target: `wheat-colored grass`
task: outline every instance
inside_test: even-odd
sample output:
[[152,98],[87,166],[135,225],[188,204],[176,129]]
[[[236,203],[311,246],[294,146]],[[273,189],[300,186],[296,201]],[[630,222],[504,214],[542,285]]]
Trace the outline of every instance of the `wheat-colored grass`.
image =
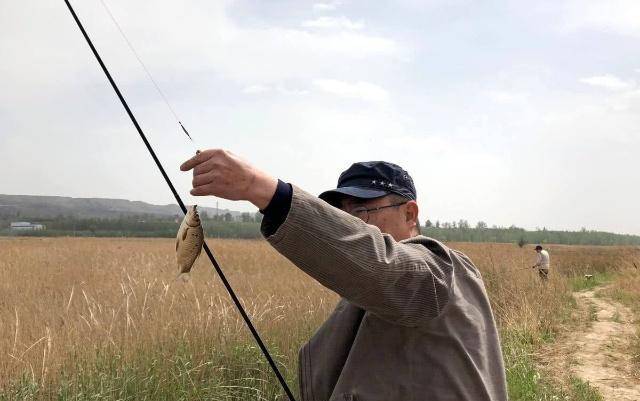
[[[166,374],[167,378],[153,379],[162,384],[183,375],[196,400],[203,383],[217,375],[229,379],[217,381],[215,386],[228,387],[255,387],[256,399],[268,399],[266,387],[277,388],[267,366],[262,362],[242,321],[205,255],[198,260],[188,281],[176,280],[174,242],[168,239],[0,238],[0,389],[9,387],[22,380],[41,388],[60,388],[62,378],[72,383],[95,367],[98,362],[107,365],[106,371],[113,372],[145,362],[154,375]],[[627,247],[585,247],[551,246],[553,268],[550,280],[543,284],[529,267],[536,258],[531,246],[522,249],[510,244],[465,244],[449,244],[467,253],[481,270],[503,336],[527,336],[526,341],[534,342],[553,334],[566,317],[565,311],[570,300],[569,276],[619,269],[640,261],[638,249]],[[209,241],[228,278],[263,337],[272,348],[290,383],[295,387],[297,350],[324,320],[337,300],[337,296],[298,270],[263,241],[235,240]],[[175,355],[187,355],[187,363]],[[158,364],[167,366],[166,370],[156,368]]]
[[631,339],[628,354],[632,356],[632,360],[634,364],[634,376],[640,379],[640,283],[640,261],[636,260],[631,262],[632,268],[626,269],[616,276],[611,285],[601,292],[604,296],[609,297],[630,307],[635,317],[635,333]]

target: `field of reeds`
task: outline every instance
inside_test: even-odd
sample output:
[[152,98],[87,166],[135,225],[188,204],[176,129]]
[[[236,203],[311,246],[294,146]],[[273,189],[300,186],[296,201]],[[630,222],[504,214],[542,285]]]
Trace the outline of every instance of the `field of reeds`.
[[[189,280],[176,279],[173,239],[22,238],[0,238],[0,400],[282,400],[286,399],[205,256],[199,259]],[[561,328],[571,324],[573,303],[570,293],[585,273],[613,274],[640,264],[640,250],[632,247],[550,246],[553,268],[550,280],[543,284],[529,267],[535,259],[533,248],[506,244],[452,243],[452,247],[465,252],[481,269],[501,332],[511,400],[571,399],[582,400],[594,399],[585,383],[564,386],[538,372],[533,361],[539,344],[553,340]],[[338,297],[298,270],[262,240],[219,240],[209,241],[224,270],[293,390],[297,391],[297,351],[331,311]]]
[[632,356],[636,376],[640,378],[640,263],[636,260],[633,265],[634,269],[626,269],[614,278],[612,284],[602,292],[602,295],[609,297],[629,307],[632,311],[636,319],[635,335],[631,340],[629,348],[627,352]]

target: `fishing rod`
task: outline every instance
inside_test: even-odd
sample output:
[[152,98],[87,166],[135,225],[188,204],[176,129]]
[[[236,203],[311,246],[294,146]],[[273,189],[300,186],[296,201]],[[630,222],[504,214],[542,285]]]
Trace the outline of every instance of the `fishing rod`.
[[[123,106],[150,154],[181,209],[186,216],[187,209],[180,196],[174,186],[144,133],[115,82],[80,21],[69,1],[70,0],[64,0],[70,12],[98,62]],[[205,241],[203,247],[213,266],[253,336],[255,340],[268,362],[290,401],[296,401],[292,393],[265,345],[240,302],[234,291],[225,276],[213,254]]]

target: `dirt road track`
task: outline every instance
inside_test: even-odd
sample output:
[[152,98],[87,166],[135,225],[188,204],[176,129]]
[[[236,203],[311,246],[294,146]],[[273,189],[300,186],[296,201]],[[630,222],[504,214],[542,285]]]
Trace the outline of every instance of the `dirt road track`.
[[632,363],[632,356],[629,350],[629,344],[635,333],[635,326],[632,312],[626,307],[614,301],[596,296],[596,290],[573,293],[580,309],[590,316],[590,324],[582,330],[573,333],[558,343],[554,348],[555,369],[568,369],[576,376],[596,387],[604,397],[605,401],[640,401],[640,381]]

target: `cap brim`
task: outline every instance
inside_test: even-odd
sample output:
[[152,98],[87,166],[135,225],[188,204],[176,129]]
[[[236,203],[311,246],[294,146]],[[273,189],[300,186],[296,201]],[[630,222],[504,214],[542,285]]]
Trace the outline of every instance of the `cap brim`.
[[332,190],[326,191],[319,195],[319,198],[324,200],[329,203],[333,205],[335,201],[339,198],[344,196],[348,196],[363,199],[372,199],[384,196],[390,193],[386,191],[373,189],[358,187],[343,187]]

